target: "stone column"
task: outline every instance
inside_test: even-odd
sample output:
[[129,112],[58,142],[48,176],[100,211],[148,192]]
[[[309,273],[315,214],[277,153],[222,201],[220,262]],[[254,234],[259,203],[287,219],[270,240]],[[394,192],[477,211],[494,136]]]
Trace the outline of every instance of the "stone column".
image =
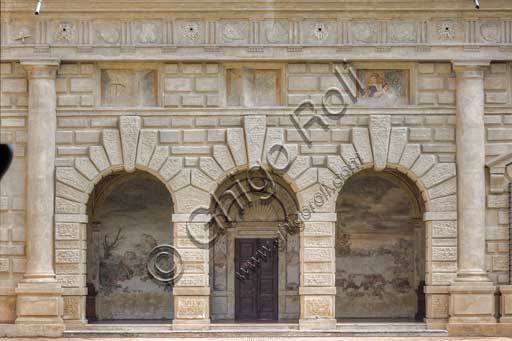
[[300,261],[301,273],[300,288],[299,292],[300,296],[300,316],[299,325],[300,329],[310,330],[315,329],[336,329],[335,308],[335,299],[336,295],[335,278],[335,229],[336,213],[313,213],[308,221],[304,221],[304,228],[300,236]]
[[[206,224],[209,220],[209,216],[205,214],[194,215],[188,214],[173,214],[172,218],[174,225],[174,246],[180,255],[175,257],[175,266],[177,266],[179,273],[173,287],[174,305],[174,311],[173,330],[190,330],[209,329],[210,323],[210,298],[209,275],[209,247],[208,243],[209,231]],[[181,264],[177,263],[181,260]]]
[[56,280],[54,265],[54,197],[55,179],[54,175],[56,119],[56,91],[55,86],[58,61],[27,61],[22,63],[27,72],[29,83],[28,129],[27,156],[27,177],[26,182],[27,194],[26,219],[27,235],[26,254],[27,258],[26,273],[16,289],[17,295],[17,316],[16,323],[53,324],[62,325],[62,290],[60,285]]
[[449,330],[456,334],[473,332],[482,334],[496,327],[494,295],[496,288],[487,276],[485,268],[485,211],[486,207],[485,170],[485,130],[483,117],[484,113],[484,68],[489,65],[489,61],[454,61],[453,65],[456,75],[456,89],[457,93],[456,102],[456,140],[457,150],[456,154],[458,187],[458,269],[457,276],[451,287]]

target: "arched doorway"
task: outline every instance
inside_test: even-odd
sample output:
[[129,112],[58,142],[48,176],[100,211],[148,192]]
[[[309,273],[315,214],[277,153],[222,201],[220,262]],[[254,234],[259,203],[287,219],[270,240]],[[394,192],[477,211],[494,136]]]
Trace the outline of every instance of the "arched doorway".
[[424,298],[421,296],[425,278],[425,229],[422,219],[423,207],[421,197],[414,183],[396,171],[386,170],[382,172],[376,172],[372,170],[365,170],[356,174],[347,181],[337,200],[336,253],[336,318],[341,319],[361,318],[382,319],[412,319],[424,316]]
[[[214,229],[218,227],[219,223],[226,227],[224,231],[216,230],[218,234],[210,246],[211,284],[212,291],[211,300],[211,320],[298,320],[300,311],[299,292],[300,260],[299,232],[287,228],[298,211],[298,206],[292,191],[286,183],[276,175],[261,170],[256,172],[241,172],[223,182],[215,193],[210,210],[216,218]],[[256,270],[251,270],[246,261],[255,256]],[[226,221],[226,214],[230,221]]]
[[[108,175],[97,184],[90,196],[88,207],[89,224],[87,231],[87,284],[89,291],[86,308],[89,321],[100,320],[169,320],[173,318],[172,286],[156,280],[148,273],[147,264],[151,250],[160,244],[172,244],[173,233],[171,224],[172,204],[171,196],[164,184],[155,177],[142,171],[131,173],[118,172]],[[160,264],[163,268],[172,266],[171,259],[160,259]]]

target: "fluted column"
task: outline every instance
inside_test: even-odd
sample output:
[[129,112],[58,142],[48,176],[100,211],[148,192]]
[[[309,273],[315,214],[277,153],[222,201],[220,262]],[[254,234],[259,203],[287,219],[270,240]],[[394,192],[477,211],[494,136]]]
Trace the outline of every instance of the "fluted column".
[[26,272],[17,289],[17,318],[16,323],[55,324],[62,324],[62,307],[61,288],[55,277],[53,232],[54,228],[54,175],[56,116],[56,91],[55,86],[58,61],[31,61],[21,62],[27,72],[29,88],[27,162],[27,204],[26,208],[27,234],[26,254],[27,260]]
[[458,269],[457,276],[450,288],[450,316],[448,328],[454,334],[462,333],[466,334],[487,332],[495,328],[495,287],[487,275],[485,267],[485,210],[486,206],[485,173],[485,137],[484,114],[484,69],[489,65],[489,61],[454,61],[453,65],[456,75],[456,141],[457,149],[456,153],[458,188]]

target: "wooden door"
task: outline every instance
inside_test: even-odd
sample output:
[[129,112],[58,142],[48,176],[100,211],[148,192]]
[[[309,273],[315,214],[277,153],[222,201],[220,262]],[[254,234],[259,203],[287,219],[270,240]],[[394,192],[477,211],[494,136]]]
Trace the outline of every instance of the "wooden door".
[[[235,318],[238,320],[278,320],[278,249],[273,247],[274,239],[236,239],[235,246],[235,273],[237,272],[243,276],[235,275]],[[247,261],[251,261],[252,264],[256,264],[254,271],[250,271]],[[242,267],[248,270],[249,274],[241,270]],[[259,262],[250,259],[254,256]],[[262,253],[266,255],[262,257]]]

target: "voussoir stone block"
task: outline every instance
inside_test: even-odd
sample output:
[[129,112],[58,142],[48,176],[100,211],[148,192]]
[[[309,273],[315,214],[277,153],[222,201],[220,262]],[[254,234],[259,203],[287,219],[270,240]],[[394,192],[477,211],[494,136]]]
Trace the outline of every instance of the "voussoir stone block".
[[408,128],[404,127],[397,127],[391,129],[390,145],[388,155],[388,163],[398,164],[400,160],[405,147],[407,142]]
[[433,166],[421,179],[425,187],[430,189],[432,187],[456,175],[456,167],[454,163],[440,163]]
[[104,171],[110,167],[110,163],[104,148],[101,146],[93,146],[89,147],[89,156],[92,161],[100,172]]
[[[245,135],[247,139],[247,146],[248,152],[249,166],[260,165],[265,137],[266,127],[266,117],[263,115],[249,115],[244,117],[244,125]],[[229,137],[229,131],[228,133],[228,139]]]
[[455,194],[457,189],[457,183],[456,178],[453,178],[449,180],[437,185],[433,187],[428,190],[429,196],[432,199],[439,197]]
[[399,164],[407,169],[410,169],[418,157],[420,156],[421,152],[421,148],[419,144],[408,144],[405,148],[401,158]]
[[151,160],[149,164],[149,168],[156,172],[158,172],[161,167],[168,157],[169,155],[169,147],[167,146],[157,146],[152,156]]
[[421,177],[422,176],[436,163],[436,159],[434,155],[420,155],[418,159],[416,161],[411,169],[411,170],[417,177]]
[[191,170],[191,183],[192,185],[204,190],[208,192],[213,192],[217,186],[216,182],[215,182],[204,173],[200,170],[196,168],[192,169]]
[[373,155],[374,159],[374,169],[378,171],[383,170],[386,166],[389,144],[391,129],[391,116],[387,115],[371,115],[369,127],[371,139]]
[[103,144],[107,153],[109,159],[112,166],[117,166],[123,164],[123,160],[121,144],[119,131],[114,129],[107,129],[103,131]]
[[223,145],[214,145],[213,148],[213,155],[215,159],[222,168],[226,172],[233,168],[235,165],[232,157],[227,146]]
[[157,144],[158,138],[158,130],[151,130],[141,129],[139,139],[137,150],[136,164],[144,166],[148,166],[152,156],[154,150]]
[[191,170],[189,169],[181,169],[178,173],[178,174],[173,177],[169,182],[170,185],[173,190],[176,191],[186,186],[190,185],[191,181]]
[[200,169],[204,172],[211,178],[215,180],[216,180],[222,177],[223,173],[222,169],[220,167],[215,160],[211,157],[201,157],[199,160],[199,165]]
[[178,173],[183,167],[183,159],[179,157],[169,157],[164,163],[160,169],[159,174],[166,180],[164,181],[168,181]]
[[69,167],[58,167],[56,170],[56,176],[57,180],[62,182],[70,186],[83,192],[88,193],[92,190],[92,183],[82,176],[75,168]]
[[87,179],[92,180],[98,175],[98,171],[91,160],[88,158],[77,158],[79,159],[75,159],[75,168],[83,175],[87,178]]
[[242,166],[247,163],[246,148],[245,141],[244,132],[242,128],[232,128],[227,130],[227,142],[233,156],[235,162],[237,166]]
[[371,147],[369,133],[367,128],[353,128],[352,135],[354,147],[359,155],[359,157],[364,164],[371,163],[373,162],[372,149]]
[[135,164],[137,147],[139,135],[139,132],[141,128],[141,118],[137,116],[122,116],[119,123],[120,133],[122,145],[122,150],[125,170],[128,172],[133,172],[135,169]]

